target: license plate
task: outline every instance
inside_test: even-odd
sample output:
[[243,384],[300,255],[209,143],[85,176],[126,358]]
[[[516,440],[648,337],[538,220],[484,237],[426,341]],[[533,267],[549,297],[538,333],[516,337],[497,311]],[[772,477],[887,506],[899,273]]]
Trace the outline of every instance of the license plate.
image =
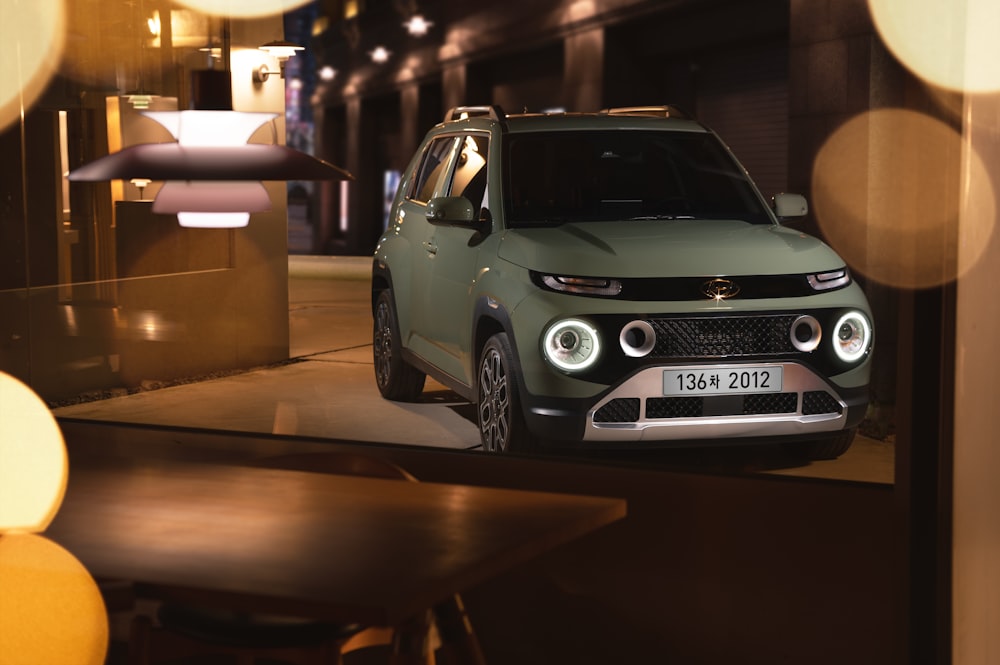
[[779,365],[762,365],[758,366],[743,366],[696,368],[663,371],[663,394],[667,396],[688,396],[779,392],[782,390],[783,368]]

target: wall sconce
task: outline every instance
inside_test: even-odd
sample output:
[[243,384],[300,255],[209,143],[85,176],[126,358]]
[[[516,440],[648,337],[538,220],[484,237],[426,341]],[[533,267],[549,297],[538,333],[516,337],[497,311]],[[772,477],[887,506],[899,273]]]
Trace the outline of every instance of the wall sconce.
[[258,84],[265,82],[271,74],[279,74],[281,78],[285,78],[285,67],[288,59],[295,56],[299,50],[303,50],[305,47],[286,41],[274,41],[261,45],[258,49],[266,52],[278,60],[279,66],[279,71],[270,70],[266,64],[259,67],[253,70],[253,81]]
[[149,37],[158,38],[161,36],[162,26],[159,10],[154,10],[152,16],[147,19],[147,28],[149,32]]
[[255,113],[218,110],[188,110],[142,113],[164,126],[176,139],[176,143],[153,143],[133,145],[84,165],[68,174],[69,181],[94,182],[121,179],[145,179],[165,182],[153,202],[153,212],[177,214],[181,226],[207,228],[236,228],[246,226],[251,213],[271,210],[270,199],[261,181],[314,180],[352,180],[351,174],[329,163],[285,146],[273,144],[247,144],[250,138],[260,126],[276,117],[275,113]]
[[144,195],[144,189],[150,185],[152,181],[146,178],[130,178],[130,183],[136,187],[139,193],[139,199],[142,200]]
[[48,407],[30,388],[13,377],[0,372],[0,474],[0,578],[3,582],[3,591],[0,595],[0,663],[65,663],[69,665],[103,665],[107,651],[109,634],[106,610],[99,589],[87,570],[72,554],[40,533],[46,529],[61,505],[67,484],[68,460],[62,434]]
[[140,110],[148,109],[153,101],[154,95],[140,92],[136,92],[128,95],[128,102],[134,108]]
[[205,46],[198,49],[199,52],[207,54],[210,59],[214,61],[220,61],[222,58],[222,47]]

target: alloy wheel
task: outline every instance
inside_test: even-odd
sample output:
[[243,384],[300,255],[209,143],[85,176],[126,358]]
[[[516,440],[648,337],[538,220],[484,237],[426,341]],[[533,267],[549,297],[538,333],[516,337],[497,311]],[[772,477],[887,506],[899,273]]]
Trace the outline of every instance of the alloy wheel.
[[391,319],[388,305],[384,302],[378,302],[375,314],[375,323],[373,339],[373,357],[377,382],[380,387],[386,386],[390,378],[392,354],[392,342]]
[[480,389],[479,418],[484,448],[487,452],[503,452],[506,448],[509,434],[510,416],[510,397],[507,384],[507,376],[502,357],[498,349],[490,347],[486,351],[480,367]]

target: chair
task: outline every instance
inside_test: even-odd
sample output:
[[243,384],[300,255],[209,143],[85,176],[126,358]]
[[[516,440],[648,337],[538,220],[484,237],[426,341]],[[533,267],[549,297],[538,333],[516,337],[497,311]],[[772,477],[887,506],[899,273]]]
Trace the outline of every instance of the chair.
[[[229,656],[238,665],[250,665],[263,658],[301,665],[340,665],[344,653],[375,645],[392,645],[392,663],[435,662],[429,636],[433,633],[430,616],[415,617],[411,623],[391,629],[350,624],[344,625],[285,616],[250,615],[185,605],[167,599],[160,605],[157,615],[159,626],[154,626],[150,616],[138,615],[133,619],[129,645],[129,665],[154,665],[166,661],[183,663],[216,662],[219,655]],[[373,456],[344,452],[319,452],[281,455],[254,460],[248,464],[269,468],[416,481],[414,477],[399,466]],[[434,615],[463,654],[482,661],[479,647],[467,626],[460,598],[456,597],[433,609]]]

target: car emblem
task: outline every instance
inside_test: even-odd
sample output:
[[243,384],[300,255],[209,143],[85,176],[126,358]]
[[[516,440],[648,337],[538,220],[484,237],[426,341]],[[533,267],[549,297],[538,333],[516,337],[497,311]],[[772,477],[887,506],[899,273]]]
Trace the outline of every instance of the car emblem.
[[740,292],[740,287],[734,282],[728,279],[717,278],[702,283],[701,291],[705,296],[713,300],[719,301],[734,297]]

